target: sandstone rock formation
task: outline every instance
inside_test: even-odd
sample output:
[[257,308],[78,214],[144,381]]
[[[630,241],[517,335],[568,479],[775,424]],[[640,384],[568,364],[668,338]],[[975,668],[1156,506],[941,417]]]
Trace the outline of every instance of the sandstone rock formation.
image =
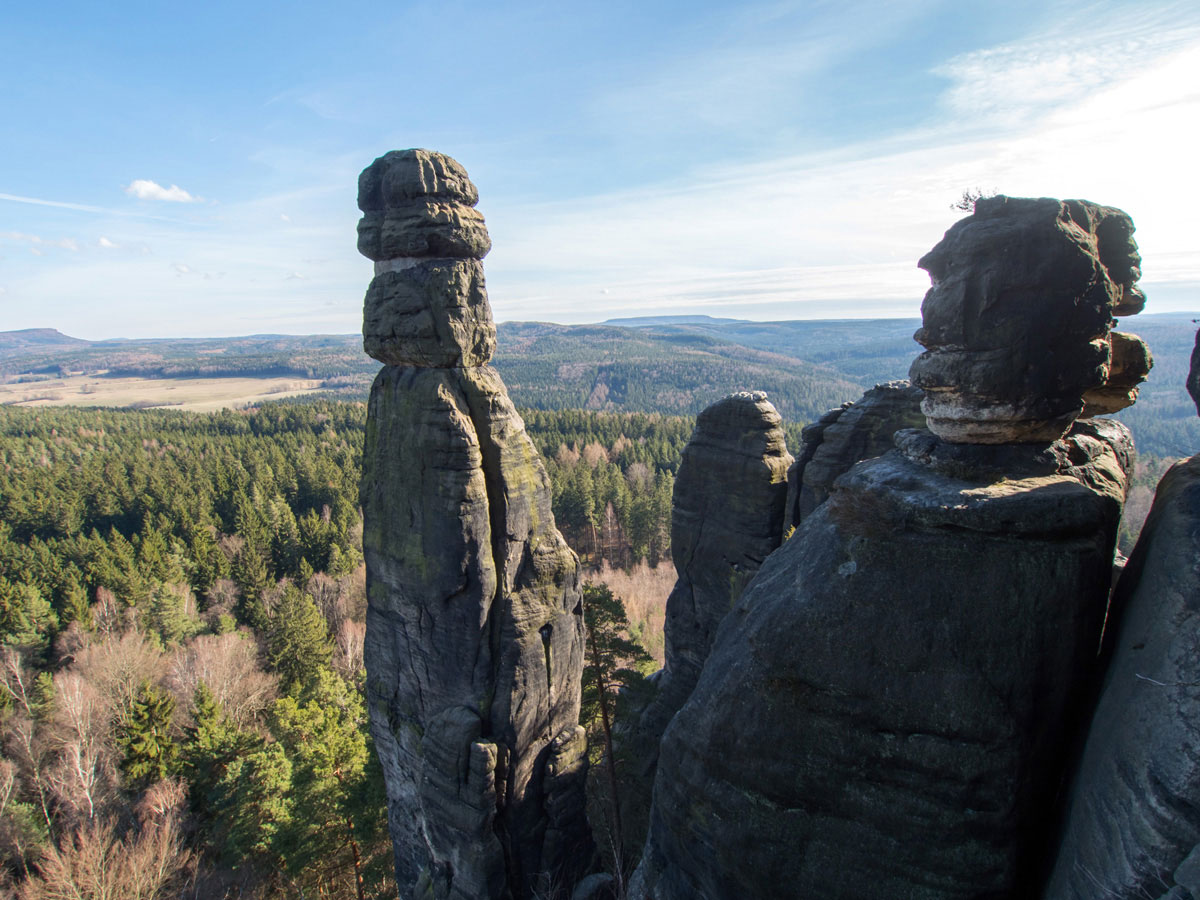
[[363,465],[362,497],[368,598],[366,654],[368,703],[376,745],[385,774],[397,874],[402,896],[438,898],[520,898],[533,896],[549,880],[568,880],[590,861],[582,792],[587,747],[578,721],[583,650],[583,624],[578,562],[554,526],[548,478],[497,373],[487,365],[495,337],[479,259],[489,246],[482,218],[472,207],[478,195],[460,165],[439,153],[414,150],[386,154],[365,170],[360,181],[360,247],[377,265],[364,305],[364,348],[384,365],[371,390]]
[[[1123,213],[1083,202],[994,198],[953,229],[921,263],[934,276],[918,338],[928,349],[912,367],[930,429],[900,430],[894,451],[856,465],[831,484],[827,501],[808,511],[793,537],[769,557],[720,627],[699,681],[661,739],[646,851],[630,887],[635,899],[787,897],[1025,900],[1039,895],[1050,865],[1056,803],[1097,672],[1097,647],[1105,620],[1116,531],[1134,453],[1125,427],[1102,418],[1076,422],[1085,393],[1110,381],[1110,317],[1139,305],[1131,224]],[[846,411],[820,425],[822,442]],[[803,460],[806,472],[821,448]]]
[[643,797],[632,797],[624,815],[632,834],[644,837],[644,823],[659,741],[668,722],[689,696],[707,658],[718,627],[767,556],[779,546],[783,536],[788,469],[791,463],[779,414],[763,392],[739,392],[715,403],[699,414],[694,432],[683,453],[673,495],[671,536],[672,556],[679,577],[667,601],[665,628],[665,666],[655,679],[655,693],[634,731],[624,739],[635,745],[642,764],[640,775]]
[[1104,619],[1111,560],[1130,447],[1122,425],[1099,420],[1049,449],[1034,447],[959,448],[924,432],[900,432],[906,450],[858,464],[763,567],[723,624],[699,683],[662,738],[647,845],[633,895],[666,900],[689,897],[954,898],[1033,898],[1042,875],[1047,822]]
[[930,429],[947,441],[989,443],[1052,441],[1062,436],[1083,408],[1083,396],[1107,383],[1111,358],[1108,331],[1112,316],[1139,312],[1145,300],[1135,284],[1141,273],[1130,217],[1118,210],[1078,200],[1027,199],[999,196],[978,200],[973,215],[955,224],[918,264],[930,273],[933,284],[922,303],[923,324],[914,337],[928,349],[911,365],[910,380],[927,393],[923,405]]
[[699,676],[720,623],[764,561],[782,543],[787,472],[791,464],[780,416],[763,392],[741,392],[714,403],[698,416],[694,433],[684,450],[672,498],[671,547],[678,580],[667,602],[665,630],[665,671],[660,681],[660,694],[676,694],[681,705]]
[[858,400],[829,411],[816,422],[805,427],[802,432],[803,445],[798,458],[789,471],[787,511],[789,525],[797,525],[828,497],[835,479],[860,461],[882,455],[893,448],[893,436],[897,430],[924,426],[925,419],[920,407],[924,392],[905,381],[894,381],[874,386]]

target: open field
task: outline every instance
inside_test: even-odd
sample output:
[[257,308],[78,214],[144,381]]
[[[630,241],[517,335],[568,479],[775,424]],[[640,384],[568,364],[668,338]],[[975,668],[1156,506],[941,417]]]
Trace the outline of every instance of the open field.
[[211,411],[223,408],[233,408],[316,392],[321,385],[321,381],[294,377],[159,378],[123,377],[110,378],[91,373],[29,382],[0,384],[0,405],[16,405],[28,407],[65,405],[150,408],[159,407],[195,411]]

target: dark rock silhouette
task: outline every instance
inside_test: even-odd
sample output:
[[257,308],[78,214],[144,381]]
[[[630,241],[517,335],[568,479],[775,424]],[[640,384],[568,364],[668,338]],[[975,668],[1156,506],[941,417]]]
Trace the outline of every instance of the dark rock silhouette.
[[584,643],[578,562],[554,526],[547,475],[498,375],[488,365],[495,337],[479,262],[488,245],[482,217],[470,207],[478,195],[459,164],[440,154],[416,150],[389,153],[367,168],[360,181],[360,248],[378,262],[365,302],[364,348],[385,365],[372,387],[363,462],[362,496],[368,599],[366,647],[367,695],[373,733],[385,775],[398,881],[402,895],[438,898],[521,898],[579,873],[591,860],[582,793],[587,747],[578,720]]
[[790,525],[797,525],[829,496],[834,481],[857,462],[884,454],[893,448],[893,435],[900,429],[924,426],[925,418],[919,406],[924,392],[905,381],[894,381],[874,386],[858,400],[829,411],[816,422],[805,427],[802,432],[803,446],[788,475],[788,494],[787,507]]

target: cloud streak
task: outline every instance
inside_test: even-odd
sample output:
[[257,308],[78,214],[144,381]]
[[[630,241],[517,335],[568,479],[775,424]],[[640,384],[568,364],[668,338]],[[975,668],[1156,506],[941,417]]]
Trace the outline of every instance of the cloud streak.
[[189,203],[199,202],[201,200],[173,183],[168,189],[151,180],[136,179],[123,189],[126,193],[139,199],[170,202]]

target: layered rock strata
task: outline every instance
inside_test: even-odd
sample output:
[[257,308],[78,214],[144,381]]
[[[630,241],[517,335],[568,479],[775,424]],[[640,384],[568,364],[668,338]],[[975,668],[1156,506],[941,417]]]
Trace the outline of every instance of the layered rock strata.
[[[931,430],[946,440],[969,443],[1050,442],[1062,436],[1084,407],[1084,396],[1108,383],[1113,350],[1108,335],[1112,316],[1136,314],[1145,303],[1137,284],[1140,263],[1130,218],[1122,211],[1079,200],[1028,199],[999,196],[978,200],[973,215],[955,224],[918,264],[929,273],[933,283],[922,304],[923,323],[914,338],[928,349],[911,365],[910,380],[927,393],[922,405]],[[1121,347],[1128,360],[1136,356],[1131,346]]]
[[834,481],[857,462],[884,454],[893,448],[893,436],[898,430],[923,426],[925,420],[920,408],[923,392],[906,381],[894,381],[874,386],[858,400],[829,411],[816,422],[803,428],[800,454],[789,471],[787,509],[790,525],[796,526],[829,496]]
[[640,780],[644,797],[632,797],[625,816],[633,833],[642,837],[659,741],[667,724],[690,695],[711,648],[718,627],[768,555],[781,544],[784,528],[787,475],[791,461],[779,415],[763,392],[742,392],[720,400],[699,414],[694,432],[684,450],[673,493],[671,536],[672,554],[678,579],[667,601],[665,624],[665,668],[655,677],[655,694],[626,740],[638,748],[633,755],[642,761]]
[[479,259],[489,246],[474,187],[458,163],[441,154],[414,150],[386,154],[365,170],[360,180],[360,249],[377,264],[364,309],[364,348],[385,365],[374,382],[369,403],[362,486],[368,601],[366,646],[367,695],[373,733],[385,776],[397,875],[402,896],[442,898],[520,898],[572,877],[589,859],[583,788],[587,744],[578,722],[583,651],[583,624],[578,562],[555,527],[545,471],[497,373],[487,365],[496,339]]

